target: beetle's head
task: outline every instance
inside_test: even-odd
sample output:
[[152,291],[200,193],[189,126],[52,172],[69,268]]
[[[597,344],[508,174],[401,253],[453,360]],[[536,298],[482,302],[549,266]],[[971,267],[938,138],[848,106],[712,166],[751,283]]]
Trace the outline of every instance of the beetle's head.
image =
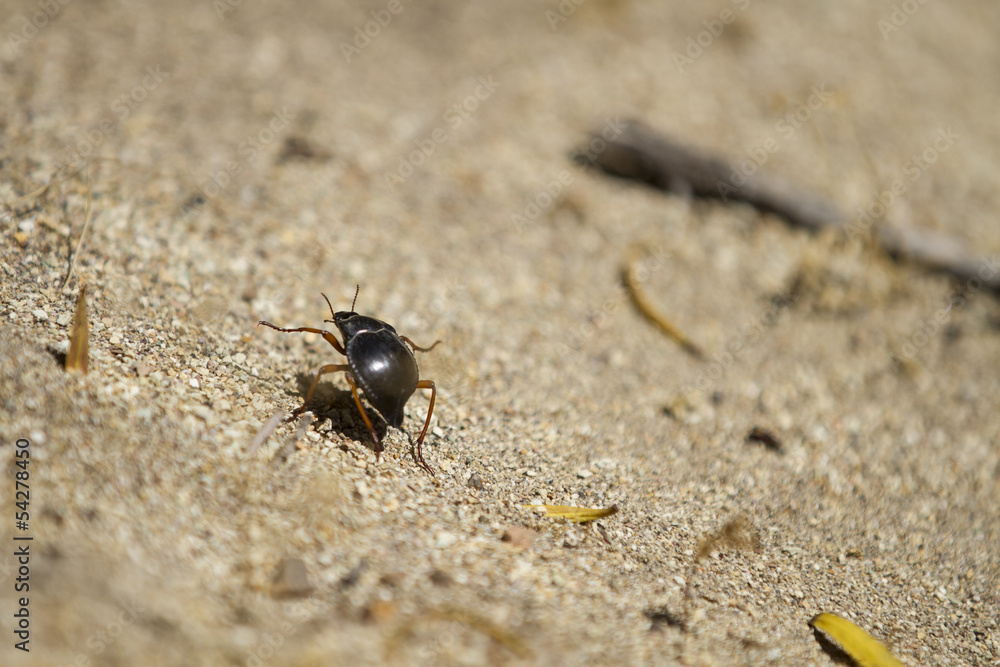
[[333,319],[328,319],[323,321],[335,324],[346,336],[364,330],[365,327],[361,326],[360,320],[366,318],[352,311],[339,311],[332,314]]
[[348,340],[357,334],[369,331],[374,331],[387,330],[395,332],[394,328],[386,323],[372,317],[364,316],[352,311],[339,311],[334,314],[333,320],[325,320],[334,323],[337,327]]
[[331,322],[335,324],[339,327],[343,324],[348,322],[353,319],[358,318],[362,318],[364,317],[355,312],[351,311],[339,311],[333,314],[333,320],[324,320],[327,322]]
[[324,322],[336,323],[339,328],[341,322],[346,320],[353,316],[357,316],[357,314],[354,310],[360,288],[360,285],[357,285],[355,295],[351,307],[351,311],[342,311],[334,312],[329,299],[325,294],[321,294],[327,303],[333,318],[324,320]]

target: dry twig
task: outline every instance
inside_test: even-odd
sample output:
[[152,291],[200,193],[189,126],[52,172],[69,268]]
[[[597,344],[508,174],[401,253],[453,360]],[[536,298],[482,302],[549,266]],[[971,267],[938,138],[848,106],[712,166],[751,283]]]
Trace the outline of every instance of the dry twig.
[[[595,165],[610,174],[643,182],[668,192],[715,199],[744,201],[763,211],[774,213],[793,225],[815,230],[835,228],[851,233],[844,211],[832,201],[786,180],[758,172],[738,185],[733,182],[732,175],[742,173],[722,158],[668,139],[633,121],[599,153],[578,153],[576,159],[581,162]],[[934,232],[910,226],[898,228],[883,226],[877,233],[877,244],[895,259],[907,259],[930,270],[944,272],[959,280],[981,279],[984,287],[1000,293],[1000,264],[987,257],[976,257],[968,253],[957,240]]]

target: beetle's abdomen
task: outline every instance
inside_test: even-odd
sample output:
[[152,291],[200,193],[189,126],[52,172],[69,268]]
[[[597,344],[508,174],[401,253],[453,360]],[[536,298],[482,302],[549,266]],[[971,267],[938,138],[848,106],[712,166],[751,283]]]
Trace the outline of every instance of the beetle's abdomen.
[[418,368],[412,353],[398,338],[386,331],[364,331],[349,339],[346,349],[349,364],[355,379],[361,386],[370,403],[392,427],[401,427],[403,420],[403,409],[408,399],[415,391],[418,381]]

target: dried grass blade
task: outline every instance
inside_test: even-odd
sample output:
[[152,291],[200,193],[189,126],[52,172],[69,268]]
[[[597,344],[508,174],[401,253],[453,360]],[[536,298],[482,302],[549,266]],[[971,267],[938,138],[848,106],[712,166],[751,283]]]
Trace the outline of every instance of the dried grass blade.
[[86,299],[86,283],[80,288],[71,332],[69,349],[65,363],[65,370],[87,374],[89,365],[89,329]]
[[703,359],[705,355],[702,350],[662,313],[655,307],[642,286],[642,281],[639,276],[636,256],[627,261],[623,273],[624,283],[632,299],[639,311],[668,337],[672,339],[687,352],[698,359]]
[[569,506],[547,505],[526,505],[526,507],[535,508],[544,508],[546,515],[548,516],[564,518],[577,523],[583,523],[603,518],[614,515],[619,511],[617,505],[613,505],[607,508],[585,508]]

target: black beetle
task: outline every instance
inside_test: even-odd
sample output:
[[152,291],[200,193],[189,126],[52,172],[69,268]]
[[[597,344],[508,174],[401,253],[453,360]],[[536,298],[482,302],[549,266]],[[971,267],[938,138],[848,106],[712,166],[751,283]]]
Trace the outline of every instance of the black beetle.
[[301,407],[289,419],[294,419],[305,410],[322,376],[329,373],[344,372],[357,407],[375,443],[376,461],[382,450],[380,440],[361,402],[357,389],[359,384],[371,404],[390,426],[400,428],[404,418],[404,406],[417,388],[428,388],[432,391],[425,423],[417,441],[416,453],[420,464],[433,475],[433,469],[423,460],[421,447],[432,416],[436,395],[435,383],[430,380],[420,380],[415,356],[410,348],[424,352],[432,350],[440,341],[427,348],[422,348],[405,336],[399,335],[391,325],[375,318],[359,315],[354,309],[360,286],[357,287],[351,311],[334,312],[329,300],[323,293],[333,319],[323,320],[336,325],[344,340],[343,346],[332,332],[314,328],[282,328],[264,320],[258,323],[282,332],[307,332],[319,334],[339,352],[347,357],[348,363],[324,365],[319,369]]

